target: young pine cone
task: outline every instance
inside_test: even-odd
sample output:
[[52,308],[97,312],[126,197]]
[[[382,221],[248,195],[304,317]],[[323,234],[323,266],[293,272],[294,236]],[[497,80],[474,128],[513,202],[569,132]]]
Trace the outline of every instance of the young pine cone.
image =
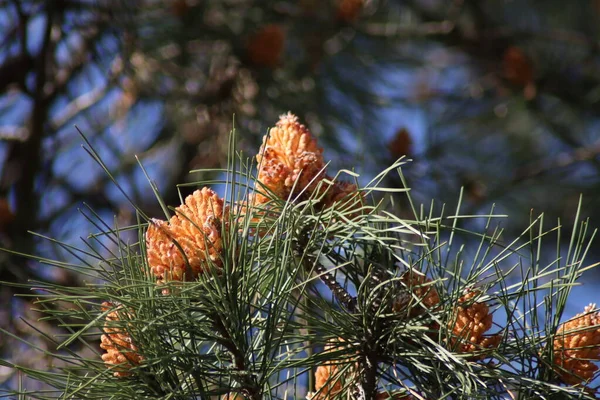
[[397,313],[403,312],[408,314],[409,317],[415,317],[422,314],[426,309],[431,310],[440,303],[440,298],[438,293],[431,280],[424,275],[413,271],[407,271],[401,276],[400,280],[406,287],[407,293],[395,300],[392,306],[393,311]]
[[584,313],[578,314],[572,319],[560,325],[556,333],[553,343],[553,349],[554,355],[553,360],[554,366],[554,370],[562,381],[569,385],[575,385],[584,383],[590,381],[598,370],[598,367],[592,362],[600,360],[600,312],[597,312],[596,304],[591,304],[584,308]]
[[484,349],[494,348],[498,346],[501,340],[501,335],[483,336],[492,327],[493,317],[486,303],[474,301],[474,299],[480,296],[481,292],[477,290],[473,290],[460,297],[458,301],[460,305],[456,307],[453,314],[455,317],[450,320],[449,325],[452,335],[450,339],[451,349],[460,353],[468,353]]
[[[113,367],[114,377],[126,377],[130,375],[129,371],[132,366],[139,365],[144,358],[138,353],[138,349],[132,341],[131,337],[123,327],[116,326],[120,320],[118,309],[107,314],[104,329],[104,333],[101,337],[101,342],[100,347],[107,352],[101,356],[107,367]],[[106,311],[113,307],[112,303],[104,302],[101,308]]]
[[[295,115],[289,113],[281,116],[275,127],[271,129],[269,135],[265,135],[259,153],[256,157],[258,168],[258,181],[280,198],[287,199],[294,187],[296,195],[304,189],[310,195],[324,175],[325,164],[322,153],[322,148],[318,147],[316,140],[305,126],[299,123]],[[255,199],[260,203],[265,203],[269,199],[265,196],[258,194]],[[259,185],[258,190],[264,191]]]
[[[334,182],[331,186],[322,181],[326,178],[323,151],[318,145],[316,140],[306,126],[300,123],[295,115],[289,113],[281,116],[275,127],[271,128],[269,134],[264,136],[262,145],[256,158],[258,167],[257,190],[264,193],[266,188],[279,198],[283,199],[294,198],[299,195],[301,199],[309,198],[319,190],[318,194],[323,196],[320,207],[327,208],[335,204],[339,205],[337,210],[346,212],[349,218],[355,217],[355,211],[362,206],[362,195],[354,184],[343,182]],[[261,193],[257,193],[253,200],[258,204],[268,203],[269,198]]]
[[263,27],[250,38],[247,45],[247,51],[248,59],[252,65],[260,67],[268,67],[272,69],[279,67],[285,46],[285,32],[282,26],[278,24],[269,24]]
[[149,265],[153,274],[157,277],[159,283],[171,281],[193,280],[208,269],[210,265],[218,267],[222,265],[221,255],[222,247],[221,222],[225,217],[225,208],[223,202],[214,191],[206,187],[196,191],[185,199],[185,203],[175,209],[176,213],[168,222],[160,220],[152,220],[149,224],[146,234],[146,245]]
[[[318,366],[315,375],[315,387],[316,393],[311,393],[306,397],[310,400],[327,400],[334,399],[336,395],[340,394],[348,383],[347,382],[354,379],[353,375],[354,371],[353,368],[346,368],[342,361],[328,361],[323,365]],[[324,348],[324,352],[330,352],[335,350],[342,340],[331,340]]]
[[320,365],[315,372],[315,385],[316,393],[309,398],[315,400],[328,400],[333,398],[342,391],[343,385],[339,375],[339,368],[335,365]]

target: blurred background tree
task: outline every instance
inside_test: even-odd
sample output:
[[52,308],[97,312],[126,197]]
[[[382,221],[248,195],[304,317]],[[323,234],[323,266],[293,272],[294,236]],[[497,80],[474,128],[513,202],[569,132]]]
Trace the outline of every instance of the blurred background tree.
[[[77,212],[125,226],[134,222],[132,208],[107,175],[80,146],[83,142],[75,126],[85,135],[133,202],[153,216],[162,213],[134,156],[138,156],[169,205],[180,203],[175,184],[199,178],[187,173],[196,168],[219,168],[226,160],[228,134],[235,123],[241,146],[254,155],[262,136],[281,114],[291,109],[318,136],[335,168],[356,168],[365,181],[401,155],[415,160],[404,171],[415,200],[455,208],[461,186],[464,190],[462,213],[487,213],[492,205],[513,217],[505,229],[515,233],[528,224],[531,206],[569,228],[581,192],[584,197],[583,212],[596,226],[600,220],[600,23],[600,4],[597,0],[563,1],[452,0],[136,0],[0,0],[0,239],[2,248],[49,257],[72,257],[63,249],[26,232],[31,231],[73,244],[90,230]],[[22,283],[30,279],[51,279],[63,284],[84,278],[78,273],[68,274],[0,252],[0,281]],[[18,287],[3,286],[0,295],[3,326],[21,337],[37,336],[35,329],[18,319],[31,312]],[[8,338],[0,338],[1,353],[18,361],[41,362]],[[7,385],[16,383],[11,371],[0,369],[0,381]],[[98,242],[98,252],[111,244]],[[386,185],[403,186],[399,179]]]

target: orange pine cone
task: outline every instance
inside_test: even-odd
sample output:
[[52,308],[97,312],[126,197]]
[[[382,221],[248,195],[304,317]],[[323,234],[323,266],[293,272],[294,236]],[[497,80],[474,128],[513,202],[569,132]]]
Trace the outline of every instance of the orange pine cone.
[[364,0],[338,0],[337,2],[336,15],[337,19],[344,22],[349,23],[355,21],[359,16],[362,8],[364,4]]
[[454,318],[450,321],[449,328],[451,328],[452,335],[450,342],[452,349],[460,353],[467,353],[490,348],[494,348],[498,346],[501,340],[501,335],[483,336],[492,327],[493,321],[493,315],[489,312],[489,308],[487,304],[483,302],[472,301],[480,296],[481,292],[477,290],[473,290],[460,297],[458,301],[460,305],[455,309]]
[[337,365],[324,365],[318,367],[315,373],[315,387],[317,394],[311,398],[314,400],[323,400],[332,398],[342,391],[343,386],[339,376],[339,371]]
[[[329,400],[335,398],[335,396],[341,393],[344,387],[344,382],[352,379],[353,369],[341,371],[344,368],[342,362],[334,360],[328,361],[324,365],[320,365],[315,372],[315,388],[316,392],[308,395],[307,398],[311,400]],[[323,352],[330,352],[336,349],[336,347],[342,345],[343,339],[336,340],[330,340],[326,345]]]
[[[299,123],[295,115],[289,113],[281,116],[275,127],[270,129],[270,133],[263,138],[263,143],[256,158],[258,166],[258,181],[280,198],[285,199],[291,194],[294,187],[296,194],[305,189],[308,194],[312,193],[320,180],[324,177],[325,162],[322,154],[323,150],[318,146],[316,140],[305,126]],[[258,203],[264,203],[268,201],[267,197],[257,193],[256,199]]]
[[277,24],[270,24],[263,27],[249,39],[247,47],[247,54],[250,62],[255,66],[274,68],[278,66],[284,49],[285,41],[285,33],[281,25]]
[[598,367],[592,362],[600,360],[600,312],[596,312],[596,304],[591,304],[584,308],[584,313],[578,314],[572,319],[562,324],[558,329],[553,343],[554,355],[553,361],[555,366],[554,370],[565,384],[573,385],[581,384],[592,379],[598,370]]
[[172,14],[179,18],[181,18],[186,15],[187,12],[189,12],[190,6],[187,0],[175,0],[171,5],[171,10]]
[[10,206],[8,202],[5,198],[0,198],[0,232],[4,231],[15,219],[15,214],[11,210]]
[[534,74],[532,65],[525,53],[520,48],[513,46],[506,48],[503,54],[503,63],[504,77],[512,83],[519,86],[524,86],[533,81]]
[[525,98],[529,100],[533,99],[536,94],[536,89],[534,81],[534,69],[530,59],[527,56],[524,51],[517,47],[513,46],[507,48],[503,54],[503,72],[505,79],[515,86],[523,87],[523,93]]
[[388,149],[393,158],[399,158],[404,155],[409,156],[412,154],[413,141],[408,130],[405,128],[400,128],[396,133],[394,137],[388,144]]
[[185,199],[185,203],[175,209],[176,213],[168,222],[160,220],[151,220],[146,235],[146,242],[148,262],[152,272],[157,278],[159,283],[174,280],[178,281],[194,279],[207,270],[210,265],[218,267],[222,265],[221,255],[222,247],[221,225],[225,212],[224,203],[215,192],[208,188],[196,191]]
[[414,317],[422,314],[425,309],[432,309],[440,303],[440,298],[436,289],[431,283],[431,279],[415,271],[408,271],[402,275],[400,280],[406,287],[410,293],[398,299],[393,303],[392,308],[394,312],[403,312],[409,310],[409,316]]
[[[113,367],[114,376],[119,378],[130,376],[130,370],[133,366],[138,365],[143,361],[143,357],[138,353],[138,349],[133,343],[129,334],[121,327],[114,326],[120,321],[119,308],[117,309],[107,314],[104,329],[105,334],[101,335],[101,342],[100,347],[107,352],[102,355],[102,359],[108,367]],[[108,302],[102,302],[102,308],[105,312],[114,306]]]
[[[267,189],[283,200],[300,195],[301,199],[309,198],[319,190],[319,194],[324,194],[320,206],[326,208],[337,204],[339,211],[352,211],[362,207],[362,195],[355,184],[344,182],[334,182],[331,186],[321,181],[326,178],[323,151],[318,145],[316,140],[306,126],[300,123],[295,115],[289,113],[281,116],[275,127],[271,128],[269,134],[264,136],[262,145],[256,158],[258,166],[258,182],[257,189],[263,192]],[[264,204],[270,200],[265,194],[257,193],[253,200],[258,204]]]

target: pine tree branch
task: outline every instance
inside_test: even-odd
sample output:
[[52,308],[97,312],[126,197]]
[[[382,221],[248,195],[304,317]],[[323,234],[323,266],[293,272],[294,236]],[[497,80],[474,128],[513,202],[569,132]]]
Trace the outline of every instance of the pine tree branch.
[[238,371],[238,374],[234,374],[234,379],[239,383],[241,391],[245,398],[255,400],[261,400],[261,389],[258,385],[255,379],[251,378],[252,375],[247,371],[246,358],[244,353],[236,345],[224,324],[220,315],[216,313],[212,313],[210,318],[216,331],[221,334],[222,338],[216,339],[218,343],[227,349],[233,357],[234,368]]
[[360,379],[360,383],[357,388],[358,392],[357,399],[375,400],[377,393],[377,378],[378,358],[375,352],[368,351],[359,358],[360,372],[359,370]]
[[53,63],[52,50],[53,50],[51,34],[53,26],[59,14],[59,3],[46,3],[46,22],[41,49],[37,57],[35,70],[36,80],[34,92],[34,102],[31,116],[30,133],[28,140],[21,143],[17,143],[13,149],[14,153],[11,158],[20,164],[22,174],[16,184],[15,190],[16,202],[18,209],[15,226],[23,230],[32,228],[37,216],[35,210],[38,210],[38,197],[35,193],[34,183],[36,174],[41,164],[40,150],[45,131],[49,104],[46,89],[47,80]]
[[11,84],[19,85],[22,89],[24,86],[25,78],[35,65],[35,61],[29,54],[20,54],[4,61],[0,69],[0,92],[5,92]]
[[305,253],[307,244],[308,234],[304,232],[300,232],[299,236],[294,242],[294,253],[301,261],[306,271],[309,272],[314,271],[322,282],[330,289],[334,296],[338,301],[348,312],[353,313],[357,312],[357,303],[356,298],[352,296],[340,285],[332,274],[320,263],[318,261],[314,255]]
[[314,267],[314,271],[319,277],[322,282],[330,289],[337,300],[348,312],[352,313],[357,312],[357,305],[356,298],[352,296],[339,284],[335,278],[324,266],[317,262],[313,263],[309,262],[307,258],[306,261],[305,266],[308,271]]
[[107,85],[97,87],[81,95],[73,100],[62,109],[60,113],[54,117],[50,123],[50,127],[54,130],[58,130],[80,114],[80,113],[89,109],[95,105],[104,98],[111,87]]

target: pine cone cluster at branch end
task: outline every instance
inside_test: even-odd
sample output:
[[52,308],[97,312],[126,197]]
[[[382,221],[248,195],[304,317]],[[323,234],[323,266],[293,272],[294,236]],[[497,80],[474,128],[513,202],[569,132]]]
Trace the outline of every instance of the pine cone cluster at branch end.
[[211,266],[220,268],[222,264],[221,254],[222,250],[222,238],[221,231],[222,221],[226,216],[226,209],[223,202],[214,191],[206,187],[196,191],[185,199],[185,203],[175,209],[176,213],[171,217],[169,221],[155,220],[150,221],[146,236],[148,263],[159,284],[169,281],[193,280],[206,271]]
[[340,211],[349,211],[360,207],[362,196],[354,184],[336,181],[331,187],[323,182],[323,179],[331,180],[326,174],[322,148],[318,146],[317,141],[305,125],[301,124],[295,115],[289,113],[281,116],[275,127],[271,128],[269,134],[264,136],[262,144],[256,158],[258,167],[257,190],[262,193],[257,193],[253,200],[258,204],[267,203],[270,199],[264,194],[266,188],[279,198],[285,200],[289,198],[303,200],[315,195],[322,195],[321,208],[327,208],[337,203],[341,204]]
[[342,391],[343,385],[340,377],[339,376],[340,372],[336,365],[320,365],[315,372],[315,388],[317,392],[314,394],[309,394],[308,399],[315,400],[328,400],[333,398]]
[[[127,331],[121,326],[115,326],[120,322],[119,308],[107,314],[105,324],[103,329],[104,333],[101,337],[101,342],[100,347],[107,352],[101,356],[107,367],[113,367],[114,376],[120,378],[127,377],[131,375],[130,369],[134,366],[138,365],[143,361],[143,357],[138,353],[138,349]],[[108,302],[102,302],[102,310],[107,311],[115,306]]]
[[599,367],[593,363],[600,360],[600,312],[598,312],[595,304],[590,304],[584,308],[584,312],[576,315],[574,318],[560,325],[556,333],[553,343],[553,356],[554,370],[561,380],[568,385],[577,385],[586,383],[593,379]]
[[501,334],[486,336],[485,333],[492,327],[493,321],[493,316],[490,312],[489,307],[485,302],[479,302],[476,300],[482,293],[478,290],[472,290],[462,296],[458,300],[459,306],[456,307],[453,313],[453,317],[450,321],[448,326],[451,332],[450,343],[451,348],[459,353],[467,353],[489,349],[498,347],[502,338]]
[[[341,370],[345,368],[342,361],[330,360],[323,364],[318,366],[315,372],[315,393],[309,393],[306,399],[313,400],[327,400],[334,399],[336,395],[340,394],[344,387],[344,382],[353,379],[352,375],[353,371],[349,371],[346,369],[343,374]],[[325,353],[334,351],[343,341],[343,339],[334,340],[328,342],[324,349]]]
[[[343,395],[344,387],[351,391],[353,386],[358,380],[357,372],[358,370],[358,365],[352,365],[348,368],[344,361],[331,360],[326,363],[317,367],[315,374],[315,393],[309,393],[306,400],[333,400],[337,398],[347,398]],[[394,392],[380,391],[376,396],[376,400],[396,399],[411,400],[415,399],[415,397],[405,392],[400,393]],[[324,352],[329,352],[333,351],[339,346],[344,346],[343,339],[331,340],[324,348]]]
[[401,276],[400,280],[406,287],[407,293],[397,298],[392,305],[392,308],[395,313],[408,312],[408,317],[415,317],[422,314],[427,310],[433,310],[440,302],[439,293],[432,283],[431,279],[424,275],[415,271],[407,271]]
[[[446,343],[450,350],[459,353],[471,353],[489,349],[497,348],[502,339],[502,334],[486,335],[493,325],[493,315],[490,311],[489,306],[484,302],[476,301],[483,294],[478,290],[470,290],[458,299],[458,305],[452,309],[452,313],[447,325],[450,336]],[[406,292],[397,298],[392,305],[393,312],[404,313],[407,318],[414,318],[422,315],[427,311],[433,311],[440,308],[441,299],[437,290],[428,277],[416,271],[408,271],[401,276],[400,280],[406,288]],[[437,331],[440,327],[435,322],[429,326],[432,331]],[[484,359],[485,355],[478,356],[473,359]]]
[[[295,188],[294,195],[304,190],[308,196],[315,190],[316,186],[324,175],[325,162],[323,158],[323,150],[318,145],[316,140],[305,126],[299,123],[295,115],[289,113],[281,116],[275,127],[271,128],[269,134],[264,136],[262,145],[256,157],[258,168],[258,181],[280,198],[287,199]],[[257,203],[266,203],[269,199],[259,193],[256,197]]]

